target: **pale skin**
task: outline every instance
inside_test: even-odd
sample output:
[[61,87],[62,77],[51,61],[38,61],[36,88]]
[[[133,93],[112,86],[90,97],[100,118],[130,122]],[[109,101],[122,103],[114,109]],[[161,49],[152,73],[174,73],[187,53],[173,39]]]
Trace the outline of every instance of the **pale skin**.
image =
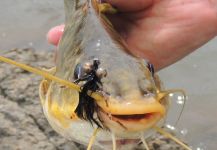
[[[213,38],[217,35],[217,0],[105,0],[114,6],[119,10],[118,14],[108,16],[111,21],[117,30],[126,42],[130,50],[133,54],[147,59],[154,64],[156,70],[159,70],[168,66],[178,61],[204,44]],[[57,45],[62,35],[65,26],[63,25],[52,28],[47,35],[49,43]]]

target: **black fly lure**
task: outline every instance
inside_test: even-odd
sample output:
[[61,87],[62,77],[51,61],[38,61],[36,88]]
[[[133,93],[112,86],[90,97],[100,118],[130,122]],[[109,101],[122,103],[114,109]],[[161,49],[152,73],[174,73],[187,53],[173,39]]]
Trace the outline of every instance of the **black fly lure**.
[[102,86],[101,79],[104,76],[106,76],[106,72],[104,69],[100,68],[99,67],[100,62],[98,59],[94,59],[92,63],[85,63],[84,65],[78,64],[75,69],[74,74],[75,83],[77,84],[81,82],[83,83],[81,91],[79,94],[79,102],[78,106],[75,111],[78,117],[85,120],[89,121],[91,124],[95,123],[98,127],[102,128],[102,127],[98,121],[94,118],[94,113],[97,112],[98,108],[93,98],[91,97],[87,94],[88,90],[90,90],[93,92],[95,92],[101,89]]

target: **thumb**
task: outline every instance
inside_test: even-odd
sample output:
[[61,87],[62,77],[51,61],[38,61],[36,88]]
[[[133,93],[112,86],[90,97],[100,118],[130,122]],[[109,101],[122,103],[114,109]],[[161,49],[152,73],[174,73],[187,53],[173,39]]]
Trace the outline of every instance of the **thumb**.
[[47,34],[47,39],[49,43],[54,45],[57,46],[62,36],[64,29],[65,25],[61,25],[51,28]]

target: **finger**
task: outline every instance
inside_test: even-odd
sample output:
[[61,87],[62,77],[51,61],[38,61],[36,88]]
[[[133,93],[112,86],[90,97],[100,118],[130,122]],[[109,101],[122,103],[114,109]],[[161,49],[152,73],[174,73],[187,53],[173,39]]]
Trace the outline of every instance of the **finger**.
[[153,1],[154,0],[104,0],[107,2],[111,4],[115,7],[120,11],[125,12],[132,12],[139,11],[143,10],[152,5]]
[[54,45],[57,46],[59,42],[59,41],[62,36],[64,29],[65,25],[61,25],[59,26],[58,26],[51,28],[47,34],[47,39],[49,43]]

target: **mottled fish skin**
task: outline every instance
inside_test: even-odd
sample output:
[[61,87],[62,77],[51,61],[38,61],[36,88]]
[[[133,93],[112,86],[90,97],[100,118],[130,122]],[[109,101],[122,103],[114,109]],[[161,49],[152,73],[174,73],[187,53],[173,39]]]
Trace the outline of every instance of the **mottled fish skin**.
[[128,54],[119,44],[111,38],[109,33],[106,31],[105,27],[100,20],[92,5],[91,1],[85,1],[65,0],[66,22],[65,31],[59,45],[58,49],[57,66],[57,70],[56,75],[61,78],[73,81],[73,75],[75,66],[79,63],[91,62],[93,58],[97,58],[101,61],[100,67],[104,68],[107,72],[107,76],[102,79],[103,87],[104,92],[108,93],[113,96],[116,96],[124,98],[133,95],[137,97],[143,96],[144,93],[151,92],[155,93],[155,84],[151,74],[148,69],[145,62],[140,59]]
[[[66,20],[64,33],[58,48],[57,62],[56,67],[42,71],[23,64],[18,63],[7,58],[1,57],[0,60],[19,67],[44,77],[39,87],[39,93],[44,113],[50,124],[58,133],[69,139],[85,144],[90,140],[88,147],[89,150],[92,145],[97,146],[103,149],[107,148],[111,149],[111,142],[113,142],[113,150],[116,146],[126,146],[129,150],[129,146],[133,147],[138,144],[139,138],[147,148],[144,135],[150,129],[155,129],[156,131],[169,137],[184,147],[190,150],[190,148],[172,136],[160,129],[161,121],[165,118],[169,102],[168,95],[174,93],[179,92],[186,98],[184,91],[178,89],[166,90],[162,90],[160,81],[158,77],[154,72],[153,66],[140,58],[131,55],[120,36],[114,30],[109,22],[104,15],[99,12],[99,6],[106,6],[98,4],[97,0],[65,0]],[[84,75],[78,74],[84,71]],[[95,144],[92,143],[96,137]],[[83,76],[83,80],[78,78]]]
[[[58,133],[69,139],[71,139],[80,143],[87,144],[90,139],[95,128],[99,127],[98,123],[102,126],[102,130],[97,134],[98,137],[94,145],[104,148],[112,145],[101,144],[106,141],[111,141],[111,132],[120,139],[128,138],[137,139],[141,137],[141,133],[149,129],[165,116],[167,101],[163,101],[164,97],[160,96],[161,102],[158,98],[158,93],[161,89],[160,81],[145,60],[131,55],[128,50],[123,41],[113,29],[111,24],[106,20],[104,15],[98,12],[96,0],[64,0],[66,14],[65,29],[62,38],[59,43],[56,62],[56,67],[49,72],[62,79],[77,83],[83,87],[80,92],[76,90],[61,85],[51,80],[44,79],[41,83],[40,88],[40,96],[42,100],[44,113],[50,124]],[[102,94],[100,99],[90,99],[91,97],[86,94],[88,89],[85,86],[87,82],[75,82],[77,76],[75,77],[77,66],[81,66],[86,63],[92,63],[96,57],[100,62],[99,67],[106,70],[107,75],[101,78],[96,82],[101,84],[96,94]],[[85,109],[93,106],[90,114],[90,110]],[[87,104],[88,100],[92,102]],[[85,105],[89,107],[83,107]]]

